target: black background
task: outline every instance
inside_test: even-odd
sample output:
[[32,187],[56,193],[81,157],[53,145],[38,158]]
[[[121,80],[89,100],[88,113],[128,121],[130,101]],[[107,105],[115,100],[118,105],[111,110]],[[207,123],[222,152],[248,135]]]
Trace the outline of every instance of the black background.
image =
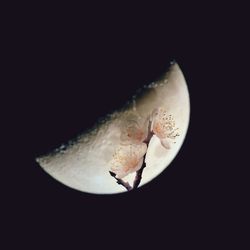
[[[16,162],[8,166],[11,174],[6,180],[9,193],[6,204],[9,220],[7,232],[11,235],[19,235],[18,240],[33,244],[29,238],[35,239],[40,246],[47,241],[72,245],[78,241],[83,248],[87,239],[95,246],[98,243],[111,246],[116,245],[115,240],[120,239],[120,245],[141,244],[145,243],[155,248],[162,241],[172,241],[176,244],[193,244],[201,246],[207,246],[217,241],[224,244],[238,219],[232,211],[236,202],[233,191],[238,180],[231,178],[233,160],[226,164],[222,145],[226,137],[224,126],[220,121],[222,113],[225,118],[234,108],[227,109],[225,99],[230,99],[231,82],[234,77],[228,72],[233,72],[242,40],[239,36],[242,28],[237,17],[244,19],[244,14],[236,16],[237,10],[233,5],[210,5],[206,4],[184,5],[166,5],[110,6],[104,5],[74,7],[64,6],[22,6],[26,11],[21,13],[18,6],[12,8],[15,18],[6,19],[6,25],[10,25],[8,40],[8,59],[5,63],[11,65],[12,69],[8,78],[8,86],[11,90],[8,118],[11,123],[10,127],[16,153],[10,157]],[[167,169],[156,179],[134,192],[115,195],[95,195],[82,193],[60,184],[43,171],[34,160],[36,156],[49,151],[94,124],[97,119],[123,105],[138,88],[153,81],[166,71],[171,60],[176,60],[184,73],[190,93],[191,109],[190,125],[186,139],[178,155]],[[232,43],[232,37],[238,37],[240,43]],[[13,143],[9,147],[13,153]]]

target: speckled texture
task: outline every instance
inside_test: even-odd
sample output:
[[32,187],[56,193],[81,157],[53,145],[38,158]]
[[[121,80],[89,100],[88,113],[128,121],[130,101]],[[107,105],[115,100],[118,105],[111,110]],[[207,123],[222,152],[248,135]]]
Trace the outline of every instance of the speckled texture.
[[[150,181],[163,171],[171,162],[179,151],[185,137],[188,128],[190,108],[188,89],[184,78],[179,66],[175,63],[170,68],[168,72],[161,80],[144,87],[139,96],[134,96],[129,104],[126,105],[122,110],[116,111],[112,114],[107,116],[104,120],[95,126],[90,132],[79,135],[78,139],[65,148],[63,145],[59,148],[49,154],[36,159],[43,169],[53,177],[68,186],[81,191],[86,192],[100,194],[109,194],[127,191],[120,185],[118,185],[109,173],[111,159],[114,152],[122,142],[121,139],[121,132],[125,123],[129,120],[135,119],[138,124],[143,123],[148,119],[155,108],[162,107],[175,119],[176,126],[180,135],[175,139],[176,143],[171,145],[171,149],[165,149],[161,144],[159,139],[155,136],[151,139],[148,149],[146,160],[147,165],[143,172],[143,176],[140,186]],[[131,182],[135,174],[131,174],[124,179]]]

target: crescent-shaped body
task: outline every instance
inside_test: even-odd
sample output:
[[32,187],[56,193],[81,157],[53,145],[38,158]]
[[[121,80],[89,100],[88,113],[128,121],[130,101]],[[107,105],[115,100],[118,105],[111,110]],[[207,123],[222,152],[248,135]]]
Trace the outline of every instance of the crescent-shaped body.
[[[160,107],[167,111],[167,113],[173,116],[179,135],[169,148],[164,147],[158,137],[154,135],[149,143],[145,160],[146,166],[143,171],[142,179],[140,185],[141,186],[150,181],[162,172],[172,161],[178,152],[183,142],[188,128],[190,111],[190,106],[188,89],[183,75],[177,63],[173,63],[162,79],[144,87],[138,96],[133,97],[132,101],[122,109],[109,115],[92,129],[79,135],[77,139],[66,147],[62,146],[49,154],[37,158],[36,160],[45,171],[60,182],[70,187],[84,192],[98,194],[112,194],[126,191],[122,186],[117,184],[110,174],[110,162],[116,149],[126,141],[123,135],[124,124],[136,124],[136,126],[143,126],[154,110]],[[127,182],[132,182],[134,177],[134,172],[124,178]],[[144,134],[138,134],[138,139]],[[158,128],[156,123],[155,130]]]

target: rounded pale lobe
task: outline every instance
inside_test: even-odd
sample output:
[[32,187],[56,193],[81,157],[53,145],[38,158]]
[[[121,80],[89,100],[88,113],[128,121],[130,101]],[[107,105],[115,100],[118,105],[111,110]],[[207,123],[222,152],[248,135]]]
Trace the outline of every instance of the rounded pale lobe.
[[147,147],[145,143],[140,143],[142,144],[133,144],[121,146],[116,150],[110,163],[111,165],[111,171],[115,173],[117,178],[123,178],[129,174],[130,173],[137,172],[135,171],[139,170],[142,165],[143,161],[143,157],[147,151]]
[[[64,150],[58,149],[49,154],[36,159],[43,169],[53,177],[64,184],[72,188],[85,192],[99,194],[108,194],[124,192],[127,191],[122,186],[117,184],[113,178],[109,175],[110,165],[114,155],[120,147],[128,147],[132,137],[133,145],[139,145],[143,142],[148,131],[145,125],[151,117],[152,113],[159,108],[163,109],[166,115],[156,115],[155,123],[151,127],[155,134],[148,145],[146,157],[146,166],[143,171],[141,186],[150,181],[162,172],[171,162],[179,151],[185,137],[188,128],[190,108],[188,89],[184,77],[179,67],[176,63],[171,66],[169,70],[162,79],[144,88],[141,95],[134,98],[130,105],[125,106],[122,110],[116,111],[112,114],[107,116],[106,120],[101,123],[96,125],[90,132],[86,132],[81,135]],[[128,163],[127,166],[133,166],[133,170],[137,169],[141,163],[137,158],[144,153],[144,148],[137,153],[125,149],[125,154],[134,156],[128,162],[119,155],[118,159],[120,163],[124,162]],[[164,123],[164,117],[168,119],[170,114],[174,118],[175,128],[169,119],[169,126]],[[134,173],[131,173],[124,177],[125,181],[132,182],[134,178]],[[179,129],[171,134],[177,127]],[[115,164],[114,168],[120,166]],[[122,171],[119,176],[123,176]],[[172,136],[177,138],[171,139]]]

